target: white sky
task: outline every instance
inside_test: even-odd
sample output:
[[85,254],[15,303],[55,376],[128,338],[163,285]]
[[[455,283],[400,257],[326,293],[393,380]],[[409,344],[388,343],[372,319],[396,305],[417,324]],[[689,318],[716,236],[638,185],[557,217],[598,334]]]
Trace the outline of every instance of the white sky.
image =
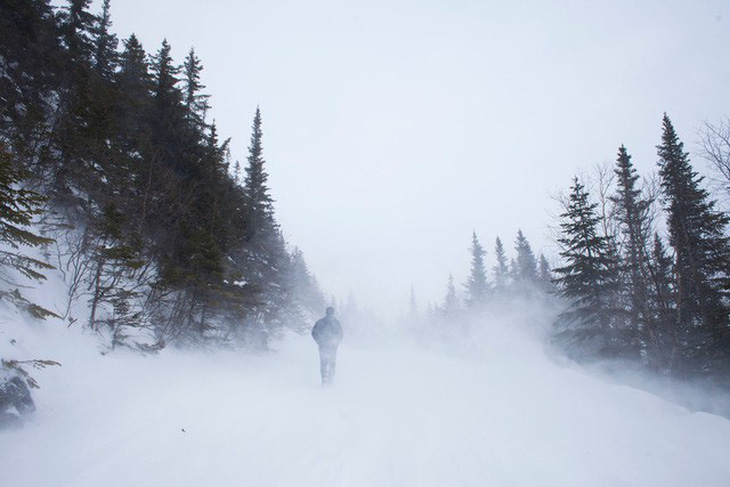
[[461,283],[468,273],[470,236],[474,229],[488,251],[487,262],[492,267],[494,238],[499,235],[511,253],[516,231],[521,228],[536,250],[554,256],[548,229],[554,209],[549,194],[568,187],[574,173],[615,157],[618,146],[624,142],[641,172],[653,171],[663,112],[667,111],[688,149],[693,149],[699,123],[730,114],[730,1],[494,1],[478,0],[260,1],[152,2],[145,0],[117,0],[111,4],[114,29],[123,39],[134,31],[150,54],[157,50],[164,36],[171,44],[178,63],[193,45],[205,66],[203,74],[221,136],[232,137],[233,157],[244,163],[254,109],[262,106],[265,155],[278,218],[290,242],[302,248],[311,267],[328,293],[344,297],[352,290],[360,304],[393,313],[406,308],[412,284],[421,305],[442,300],[449,272]]

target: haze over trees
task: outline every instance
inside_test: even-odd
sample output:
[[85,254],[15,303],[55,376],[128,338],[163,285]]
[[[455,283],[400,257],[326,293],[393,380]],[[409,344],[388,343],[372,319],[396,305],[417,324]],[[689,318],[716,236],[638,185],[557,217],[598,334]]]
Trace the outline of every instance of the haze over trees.
[[[5,2],[0,7],[0,165],[3,243],[44,246],[47,259],[3,250],[2,264],[31,278],[42,279],[42,271],[56,267],[70,287],[65,307],[57,312],[70,323],[79,322],[106,337],[110,347],[161,348],[168,342],[239,342],[264,348],[270,336],[285,327],[302,328],[313,313],[319,313],[323,298],[300,250],[290,251],[277,224],[267,179],[261,110],[255,111],[244,179],[232,169],[227,140],[220,138],[215,123],[206,118],[211,101],[203,83],[203,65],[192,47],[181,66],[173,60],[167,39],[151,55],[133,34],[120,42],[110,30],[112,23],[110,2],[105,0],[98,15],[90,10],[90,0],[73,0],[55,9],[45,0]],[[43,238],[27,230],[32,217],[40,217]],[[15,296],[5,284],[2,297]]]
[[[559,316],[557,338],[571,355],[582,360],[623,358],[634,361],[660,373],[683,377],[705,377],[719,380],[730,372],[730,311],[727,299],[730,258],[727,233],[728,215],[717,208],[717,204],[703,184],[669,118],[665,113],[662,122],[661,142],[657,147],[658,174],[661,192],[657,202],[643,189],[626,147],[619,147],[615,168],[615,182],[608,212],[600,213],[585,185],[575,178],[560,224],[561,234],[559,239],[564,265],[555,269],[559,291],[568,308]],[[723,142],[720,132],[705,132],[710,161],[717,166]],[[653,216],[652,206],[661,204],[661,216]]]
[[[326,303],[300,249],[290,248],[277,221],[267,170],[264,115],[258,107],[253,115],[248,152],[242,163],[232,158],[228,141],[208,117],[212,102],[204,83],[204,65],[192,46],[181,64],[173,60],[167,39],[148,52],[133,33],[122,40],[112,33],[111,3],[105,0],[97,14],[90,11],[91,0],[71,0],[56,8],[45,0],[21,0],[0,4],[0,244],[0,298],[40,316],[56,313],[69,323],[84,326],[100,334],[108,345],[156,351],[170,343],[237,343],[265,349],[271,337],[288,328],[303,332]],[[496,235],[493,252],[473,231],[468,252],[470,271],[464,283],[449,277],[442,302],[419,314],[415,290],[411,294],[411,326],[438,336],[465,336],[461,323],[482,327],[488,314],[530,303],[549,303],[559,308],[552,338],[575,360],[622,359],[663,374],[720,378],[730,370],[728,219],[696,171],[666,114],[657,153],[659,194],[648,190],[649,182],[637,174],[627,147],[619,146],[615,166],[592,181],[574,178],[559,217],[558,256],[536,254],[522,229],[504,241]],[[17,276],[41,282],[47,272],[60,272],[69,290],[61,308],[47,311],[26,299],[15,281]],[[702,129],[703,154],[717,170],[723,191],[728,190],[729,140],[726,120]],[[41,233],[28,227],[35,218]]]

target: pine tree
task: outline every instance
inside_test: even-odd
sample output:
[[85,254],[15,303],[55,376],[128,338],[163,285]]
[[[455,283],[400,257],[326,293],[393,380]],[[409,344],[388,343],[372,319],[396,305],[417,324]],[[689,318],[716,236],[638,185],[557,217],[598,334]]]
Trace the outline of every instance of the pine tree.
[[515,283],[521,292],[528,293],[537,285],[537,262],[528,240],[524,236],[520,229],[518,232],[515,245],[516,254]]
[[91,0],[68,0],[68,6],[61,9],[58,15],[63,42],[73,65],[90,67],[92,62],[94,47],[93,37],[97,19],[89,10]]
[[715,210],[715,202],[710,200],[708,192],[700,186],[702,180],[692,168],[688,156],[669,119],[665,113],[663,120],[662,144],[658,146],[659,163],[663,200],[668,214],[667,223],[670,244],[674,252],[674,270],[676,278],[675,299],[677,308],[676,323],[679,345],[689,371],[709,370],[720,361],[727,362],[730,357],[730,339],[727,326],[728,310],[723,298],[727,287],[727,272],[730,254],[725,230],[729,217]]
[[302,308],[311,315],[315,315],[325,308],[325,299],[320,289],[316,279],[311,273],[305,260],[303,253],[299,248],[295,247],[292,253],[291,264],[292,271],[291,276],[293,291],[293,295]]
[[539,286],[544,292],[549,293],[553,292],[553,278],[551,269],[549,264],[545,256],[541,253],[539,257],[538,264],[538,274],[537,278]]
[[484,305],[488,291],[488,286],[486,274],[486,269],[484,263],[484,256],[486,253],[478,240],[476,233],[473,231],[472,244],[470,248],[471,256],[471,270],[466,284],[467,292],[467,303],[469,307],[477,309]]
[[154,159],[152,153],[150,128],[152,100],[151,94],[153,83],[145,50],[135,35],[133,34],[123,42],[125,48],[119,56],[119,69],[115,76],[115,84],[119,93],[114,110],[118,139],[121,151],[128,161],[136,163],[136,167],[129,167],[127,172],[131,175],[137,175],[136,182],[148,181],[151,163]]
[[205,87],[201,82],[200,77],[203,67],[200,60],[195,53],[194,48],[191,48],[183,64],[183,102],[187,110],[187,114],[191,123],[198,131],[202,131],[205,126],[205,120],[206,114],[210,107],[209,101],[210,95],[200,93]]
[[647,250],[650,222],[648,214],[652,201],[643,198],[640,190],[637,186],[638,177],[626,148],[622,145],[619,149],[617,161],[614,171],[617,177],[617,192],[611,198],[614,208],[614,214],[621,233],[624,252],[621,272],[624,276],[627,312],[630,325],[640,332],[643,348],[653,348],[656,340],[655,324],[652,319],[653,312],[649,309],[648,292],[648,283],[649,279]]
[[260,109],[256,108],[249,149],[248,164],[245,170],[244,189],[249,205],[254,232],[274,224],[273,213],[274,215],[273,200],[269,193],[269,189],[267,185],[268,175],[264,169],[265,161],[263,157],[262,140],[263,135],[261,127],[262,123]]
[[116,51],[118,43],[117,36],[109,31],[112,25],[110,11],[110,0],[103,0],[102,13],[97,22],[92,40],[94,47],[94,62],[93,67],[100,77],[107,80],[111,80],[114,73],[118,56]]
[[616,354],[615,347],[622,345],[616,343],[615,330],[616,310],[612,308],[612,300],[617,291],[616,263],[611,256],[608,238],[599,234],[598,230],[600,219],[596,213],[597,204],[589,202],[589,194],[576,177],[572,186],[567,209],[561,216],[561,236],[558,240],[562,248],[560,254],[566,265],[553,270],[558,276],[555,280],[559,287],[559,294],[568,301],[568,309],[559,316],[558,324],[566,329],[559,336],[570,344],[580,346],[572,352],[580,354]]
[[55,111],[55,93],[58,88],[63,56],[58,40],[58,28],[52,9],[47,0],[30,0],[19,2],[0,2],[0,70],[3,74],[0,78],[0,91],[2,98],[0,105],[0,135],[11,146],[13,153],[19,160],[37,163],[40,158],[37,149],[41,141],[46,142],[47,132],[50,128],[49,114]]
[[289,256],[286,250],[286,245],[274,216],[273,200],[269,193],[262,142],[262,122],[260,109],[257,108],[254,118],[243,190],[248,219],[246,227],[247,232],[241,262],[243,272],[246,280],[258,288],[262,306],[259,314],[260,320],[250,325],[259,329],[267,328],[268,332],[283,325],[289,312],[291,285],[287,278],[287,272]]
[[446,318],[452,317],[458,313],[459,309],[459,301],[456,292],[456,288],[454,284],[454,278],[450,273],[447,285],[447,291],[442,308],[443,313]]
[[497,236],[495,244],[495,250],[496,264],[493,269],[494,273],[494,286],[496,292],[505,292],[508,286],[508,282],[510,273],[506,255],[501,239]]
[[659,235],[655,234],[648,268],[650,277],[650,284],[648,288],[648,294],[649,308],[653,314],[651,320],[655,325],[654,341],[649,343],[647,360],[651,366],[665,372],[670,371],[674,362],[679,356],[679,346],[676,323],[676,304],[674,300],[675,293],[673,287],[673,263],[671,257],[667,256],[664,245]]
[[[41,213],[41,205],[46,199],[36,192],[22,188],[23,173],[13,167],[11,155],[6,149],[4,144],[0,143],[0,243],[6,246],[7,250],[0,249],[0,281],[7,286],[17,286],[12,274],[13,270],[29,279],[37,281],[44,280],[46,276],[41,272],[54,268],[50,264],[22,253],[19,247],[37,247],[54,241],[36,234],[28,229],[34,216]],[[0,288],[0,299],[8,299],[38,317],[42,318],[54,314],[24,299],[17,288],[13,290]]]

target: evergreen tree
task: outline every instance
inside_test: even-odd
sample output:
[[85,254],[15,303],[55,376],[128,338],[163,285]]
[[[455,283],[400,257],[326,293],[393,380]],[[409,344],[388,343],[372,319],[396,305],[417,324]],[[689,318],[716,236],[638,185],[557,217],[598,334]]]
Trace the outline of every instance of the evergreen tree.
[[41,158],[37,148],[47,137],[47,132],[50,128],[49,114],[55,110],[53,94],[58,88],[63,56],[57,40],[58,28],[51,8],[47,0],[26,0],[10,2],[0,2],[0,73],[0,91],[2,101],[0,105],[0,135],[18,160],[26,162],[27,169],[31,169],[30,162],[36,162]]
[[479,308],[484,305],[488,291],[488,287],[486,275],[486,269],[484,263],[484,256],[486,253],[478,240],[476,233],[473,231],[472,244],[470,249],[471,255],[471,270],[466,284],[467,292],[467,304],[472,308]]
[[687,367],[691,370],[707,370],[730,357],[728,330],[728,310],[723,298],[727,287],[727,271],[729,262],[728,239],[725,235],[728,216],[715,210],[715,203],[700,185],[702,180],[692,168],[688,156],[669,119],[665,113],[663,120],[662,144],[658,146],[659,163],[663,200],[668,214],[667,223],[670,244],[674,252],[676,319],[676,333]]
[[568,301],[568,309],[560,315],[558,324],[566,329],[558,336],[571,344],[579,346],[571,351],[577,354],[616,354],[621,344],[615,342],[622,337],[616,337],[616,310],[612,308],[612,299],[617,291],[616,263],[611,256],[608,238],[599,234],[598,228],[600,220],[596,213],[597,204],[589,202],[589,194],[575,177],[567,209],[561,216],[561,236],[558,240],[562,248],[560,254],[565,261],[565,265],[554,270],[558,276],[555,280],[559,287],[559,294]]
[[272,198],[269,193],[269,189],[267,185],[268,175],[264,169],[265,161],[263,157],[262,140],[263,135],[261,127],[262,123],[260,109],[257,108],[254,118],[247,162],[249,162],[245,170],[244,189],[248,202],[252,219],[252,228],[254,232],[266,227],[275,226],[273,216],[274,211]]
[[60,10],[58,17],[64,46],[68,52],[70,60],[73,65],[84,67],[91,66],[94,50],[93,36],[97,22],[97,18],[88,10],[92,0],[68,0],[68,5]]
[[494,286],[496,292],[503,292],[507,289],[510,272],[504,248],[501,239],[497,236],[495,244],[495,250],[496,264],[493,269],[494,273]]
[[0,298],[8,299],[39,318],[54,314],[25,300],[17,289],[11,290],[4,287],[17,285],[12,274],[13,270],[27,278],[38,281],[45,279],[43,270],[54,269],[47,263],[22,253],[19,247],[37,247],[54,241],[36,234],[28,229],[34,216],[41,213],[40,206],[46,199],[36,192],[22,188],[23,173],[13,167],[11,156],[2,143],[0,143],[0,241],[7,249],[0,249],[0,282],[6,284],[0,290]]
[[[156,159],[152,147],[152,137],[150,132],[152,99],[151,94],[153,83],[147,60],[147,54],[136,36],[133,34],[123,42],[125,48],[119,56],[119,69],[115,76],[115,84],[119,94],[114,107],[117,141],[121,153],[120,164],[129,177],[129,182],[123,186],[134,194],[135,205],[140,205],[143,189],[151,178],[151,169]],[[144,220],[148,212],[143,211],[141,215],[137,212],[140,220]]]
[[674,300],[675,293],[673,287],[673,261],[667,254],[663,243],[658,234],[655,234],[652,249],[651,258],[648,264],[650,276],[650,284],[648,291],[649,308],[653,314],[650,320],[655,324],[653,340],[647,349],[649,365],[665,372],[671,370],[673,361],[679,356],[679,344],[676,323],[676,304]]
[[522,292],[529,292],[537,283],[537,262],[528,240],[524,236],[520,229],[518,232],[515,245],[516,255],[517,255],[515,273],[515,283]]
[[205,116],[210,107],[209,102],[210,95],[202,94],[201,90],[205,88],[200,79],[200,74],[203,69],[200,59],[195,54],[194,48],[191,48],[183,64],[184,83],[183,94],[183,102],[187,110],[187,114],[191,123],[197,130],[201,131],[205,126]]
[[649,308],[648,291],[648,259],[647,252],[650,223],[648,214],[652,201],[643,198],[640,190],[637,186],[638,177],[626,148],[622,145],[619,149],[617,161],[614,171],[617,177],[617,190],[615,195],[611,197],[614,207],[614,215],[621,233],[624,251],[622,269],[625,284],[626,304],[630,325],[639,331],[644,348],[653,348],[656,340],[655,324],[652,319],[653,313]]
[[245,240],[246,244],[242,258],[244,277],[259,290],[261,303],[260,320],[250,325],[259,328],[267,328],[267,332],[282,325],[286,320],[290,302],[291,286],[286,277],[289,258],[284,241],[274,216],[273,200],[269,193],[262,142],[262,122],[260,109],[257,108],[254,118],[243,190],[248,217]]
[[550,294],[553,290],[553,278],[550,266],[545,256],[541,253],[539,257],[538,264],[538,274],[537,278],[539,286],[545,292]]
[[92,41],[94,45],[94,69],[100,77],[107,80],[111,80],[114,74],[117,60],[117,50],[118,41],[116,35],[109,31],[112,25],[110,11],[110,0],[103,0],[102,13],[97,22]]
[[292,271],[291,276],[293,291],[293,296],[309,316],[319,314],[325,306],[325,299],[320,289],[316,279],[311,273],[305,260],[303,253],[300,249],[295,247],[292,253],[291,264]]
[[452,317],[458,313],[459,309],[459,301],[456,292],[456,288],[454,284],[454,278],[450,273],[447,285],[447,291],[442,308],[443,313],[445,317]]

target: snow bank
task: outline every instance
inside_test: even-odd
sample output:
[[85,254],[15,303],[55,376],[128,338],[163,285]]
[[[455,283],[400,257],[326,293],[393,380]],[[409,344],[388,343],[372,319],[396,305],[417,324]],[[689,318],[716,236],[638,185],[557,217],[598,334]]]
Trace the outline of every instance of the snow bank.
[[730,421],[720,416],[692,412],[637,389],[604,381],[573,366],[554,364],[536,341],[525,340],[521,331],[493,323],[492,341],[467,356],[430,351],[400,342],[377,346],[358,346],[347,342],[341,347],[334,387],[319,386],[317,352],[309,337],[289,336],[275,353],[256,355],[165,350],[159,356],[144,356],[122,351],[102,357],[91,338],[75,330],[50,323],[25,327],[16,347],[33,346],[36,353],[63,363],[63,367],[37,372],[42,389],[35,393],[38,411],[23,430],[0,433],[0,468],[5,486],[243,486],[457,486],[461,485],[560,486],[730,486]]

